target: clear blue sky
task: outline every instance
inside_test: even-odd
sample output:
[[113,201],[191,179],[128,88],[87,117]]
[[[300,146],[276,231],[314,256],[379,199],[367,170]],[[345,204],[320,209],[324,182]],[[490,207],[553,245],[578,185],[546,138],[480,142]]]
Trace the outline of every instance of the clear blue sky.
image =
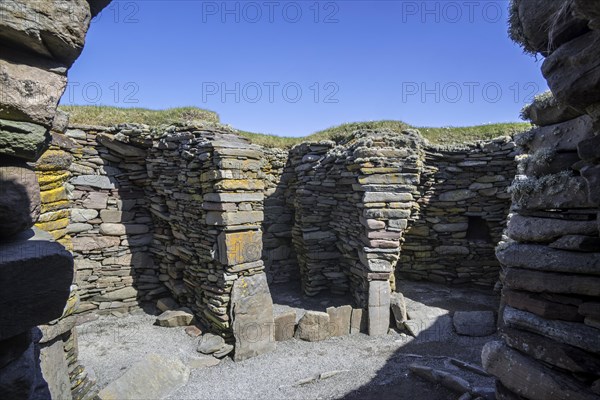
[[240,129],[286,136],[301,136],[345,122],[390,119],[402,120],[416,126],[458,126],[498,122],[518,121],[519,110],[533,95],[548,89],[540,71],[541,61],[526,55],[507,38],[508,1],[267,1],[222,2],[162,0],[115,1],[92,22],[84,52],[69,73],[70,83],[62,104],[96,104],[145,107],[156,109],[192,105],[216,111],[224,122]]

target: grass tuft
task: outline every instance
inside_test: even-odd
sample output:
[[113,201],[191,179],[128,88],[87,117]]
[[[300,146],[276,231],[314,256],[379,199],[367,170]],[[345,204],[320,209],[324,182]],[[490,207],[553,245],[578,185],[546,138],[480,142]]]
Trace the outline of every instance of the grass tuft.
[[69,106],[59,106],[60,110],[67,112],[70,116],[69,120],[70,124],[83,125],[114,126],[123,123],[131,123],[144,124],[153,127],[183,122],[200,121],[219,122],[219,117],[217,113],[211,111],[193,107],[181,107],[162,110],[154,110],[142,108],[123,108],[108,106]]

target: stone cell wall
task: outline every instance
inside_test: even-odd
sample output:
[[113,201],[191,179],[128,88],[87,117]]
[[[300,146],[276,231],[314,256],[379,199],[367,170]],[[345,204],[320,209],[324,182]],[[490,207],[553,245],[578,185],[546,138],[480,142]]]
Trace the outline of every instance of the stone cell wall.
[[515,161],[515,143],[507,137],[491,141],[482,142],[462,148],[446,149],[427,148],[421,181],[418,205],[409,223],[397,270],[400,279],[427,280],[445,284],[472,284],[492,286],[498,281],[500,266],[495,257],[495,246],[501,239],[510,205],[508,188],[516,172]]
[[[512,185],[513,207],[505,240],[498,246],[497,255],[503,266],[503,282],[501,316],[502,341],[488,343],[482,353],[483,366],[497,378],[497,399],[600,399],[600,249],[598,215],[600,200],[600,138],[597,133],[600,125],[600,68],[597,62],[600,36],[598,21],[600,6],[589,1],[556,1],[549,9],[541,9],[529,1],[514,1],[515,16],[511,30],[523,32],[520,42],[531,51],[546,55],[542,70],[552,92],[541,96],[522,113],[538,127],[518,138],[523,154],[519,159],[519,174]],[[530,31],[523,28],[535,24],[537,29]],[[557,32],[561,33],[559,40],[554,41]]]
[[144,190],[148,179],[145,164],[147,150],[144,142],[135,139],[149,133],[149,128],[123,125],[114,128],[88,127],[84,130],[74,128],[67,130],[66,134],[73,143],[69,151],[73,159],[70,169],[72,176],[69,181],[69,198],[71,210],[71,219],[66,231],[72,238],[81,302],[78,312],[95,311],[101,313],[129,312],[138,308],[142,302],[155,299],[166,291],[160,280],[149,250],[153,237],[153,224]]
[[[151,129],[141,125],[124,124],[110,128],[100,127],[73,127],[66,132],[73,144],[69,151],[73,159],[69,189],[71,221],[66,230],[72,237],[81,301],[78,312],[120,313],[133,311],[145,303],[172,296],[180,305],[189,307],[211,329],[236,342],[236,360],[247,357],[262,346],[267,350],[271,344],[272,306],[262,259],[262,228],[265,191],[262,149],[249,143],[222,127],[195,125],[174,126]],[[263,337],[251,346],[240,332],[250,322],[264,324]]]
[[[291,150],[284,168],[282,153],[275,161],[279,169],[268,166],[268,171],[277,171],[270,180],[272,187],[267,196],[275,206],[272,214],[266,213],[265,228],[266,252],[282,246],[287,250],[291,242],[299,264],[265,258],[268,273],[276,282],[302,278],[306,294],[313,294],[326,289],[343,293],[349,291],[355,295],[357,304],[366,304],[367,283],[361,266],[374,263],[368,259],[379,258],[380,269],[376,272],[390,273],[395,270],[399,279],[421,279],[443,283],[493,286],[498,280],[500,267],[494,253],[495,245],[500,241],[510,206],[508,188],[516,171],[514,142],[508,137],[485,141],[462,147],[446,148],[430,145],[417,136],[399,143],[403,135],[368,132],[358,136],[341,146],[328,142],[302,144]],[[388,247],[378,251],[369,250],[356,252],[359,247],[369,248],[369,244]],[[391,275],[390,282],[393,288],[395,276]]]
[[269,282],[280,283],[300,279],[297,257],[292,242],[292,230],[294,214],[291,207],[288,203],[288,192],[289,182],[294,178],[295,174],[288,165],[289,151],[275,148],[264,148],[265,162],[261,172],[264,183],[265,193],[263,231],[263,258]]
[[[507,209],[506,179],[499,172],[510,170],[514,144],[506,138],[453,151],[432,148],[417,132],[364,131],[356,133],[343,143],[325,142],[300,144],[289,151],[254,146],[224,127],[212,124],[184,125],[156,128],[127,124],[110,128],[87,127],[68,129],[71,158],[69,188],[71,221],[65,232],[73,237],[82,312],[94,310],[108,313],[132,311],[145,302],[170,297],[193,310],[203,322],[226,337],[235,339],[232,296],[237,281],[244,276],[254,276],[259,287],[266,273],[270,282],[300,281],[307,296],[326,290],[339,294],[351,293],[358,308],[370,309],[371,334],[387,332],[390,289],[394,290],[395,276],[433,280],[448,276],[444,282],[494,284],[499,272],[491,250],[499,238]],[[474,231],[470,219],[481,222]],[[423,229],[438,234],[423,236]],[[419,273],[427,264],[428,274]]]
[[[91,399],[96,394],[95,378],[78,362],[77,335],[75,328],[76,319],[75,314],[81,312],[79,308],[80,304],[78,281],[75,275],[70,294],[61,317],[38,327],[41,331],[40,346],[41,371],[49,386],[51,395],[62,398]],[[73,160],[70,150],[76,146],[75,142],[62,133],[53,132],[49,149],[32,165],[36,172],[41,192],[41,213],[35,226],[39,229],[48,232],[52,238],[69,250],[73,249],[72,239],[68,232],[68,227],[70,222],[71,208],[67,192],[68,181],[71,176],[70,170]]]
[[[147,189],[152,214],[157,226],[153,249],[165,284],[181,304],[190,307],[204,323],[220,334],[235,341],[235,360],[241,360],[271,349],[274,344],[271,327],[273,322],[272,304],[262,259],[262,229],[264,202],[264,184],[260,176],[264,161],[262,149],[223,129],[213,129],[203,126],[170,127],[154,145],[147,159],[147,169],[151,184]],[[260,326],[261,331],[251,339],[243,332],[248,323]]]

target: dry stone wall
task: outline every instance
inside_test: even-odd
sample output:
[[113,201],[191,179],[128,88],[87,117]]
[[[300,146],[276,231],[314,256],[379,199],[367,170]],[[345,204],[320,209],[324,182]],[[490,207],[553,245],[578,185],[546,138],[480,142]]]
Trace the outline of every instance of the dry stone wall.
[[[147,161],[148,174],[151,180],[151,210],[157,225],[155,241],[157,247],[154,251],[166,284],[179,302],[191,308],[202,321],[227,338],[233,335],[236,342],[235,358],[239,360],[269,349],[273,344],[271,327],[273,322],[272,305],[262,261],[262,227],[264,204],[264,183],[259,177],[263,162],[263,150],[226,131],[191,126],[169,129],[153,148]],[[247,323],[255,323],[261,330],[254,346],[246,342],[247,338],[242,332]]]
[[451,150],[430,148],[426,152],[424,170],[419,187],[419,199],[405,235],[406,239],[401,252],[398,274],[400,279],[427,280],[445,284],[472,284],[492,286],[498,282],[500,266],[494,255],[496,245],[501,239],[510,206],[508,188],[516,171],[515,164],[515,144],[510,138],[506,137]]
[[79,312],[94,311],[100,313],[129,312],[138,308],[141,303],[155,299],[166,291],[160,280],[152,258],[148,252],[153,239],[153,225],[144,189],[148,181],[145,164],[147,150],[143,141],[134,140],[151,131],[146,127],[122,125],[112,129],[99,127],[87,127],[83,130],[74,128],[67,130],[66,134],[73,143],[69,151],[73,159],[70,169],[72,176],[69,181],[69,198],[71,210],[71,219],[67,231],[72,237],[81,301]]
[[[76,399],[93,398],[93,382],[77,361],[77,348],[71,315],[77,307],[77,290],[73,283],[74,273],[70,239],[67,233],[69,206],[64,184],[68,177],[69,158],[64,151],[64,131],[68,123],[67,114],[57,111],[57,105],[67,83],[67,71],[82,51],[86,33],[91,20],[110,1],[102,0],[81,0],[71,1],[53,0],[25,1],[4,0],[0,4],[0,139],[0,289],[0,398],[13,399],[46,398]],[[50,151],[40,158],[50,145]]]
[[[523,153],[519,158],[519,174],[512,185],[513,207],[505,239],[498,247],[497,256],[503,267],[503,282],[501,316],[500,320],[503,340],[487,344],[482,353],[483,366],[497,378],[497,399],[525,399],[534,400],[557,399],[600,399],[600,242],[598,225],[600,161],[598,128],[600,116],[597,112],[600,99],[600,68],[597,61],[599,31],[597,22],[600,6],[589,1],[558,1],[549,8],[557,12],[543,11],[531,1],[515,1],[519,11],[511,29],[517,30],[536,21],[536,36],[550,43],[558,31],[556,27],[570,27],[552,47],[534,46],[529,50],[547,55],[542,70],[552,92],[539,97],[523,114],[538,127],[516,139]],[[525,34],[522,40],[526,46],[538,42]],[[583,23],[583,29],[571,29]]]
[[298,261],[292,242],[292,231],[294,214],[291,205],[287,204],[289,182],[294,178],[295,173],[288,165],[289,151],[275,148],[264,148],[265,162],[261,172],[265,186],[263,233],[263,258],[269,282],[280,283],[300,280]]
[[[448,277],[447,283],[495,284],[499,272],[491,250],[502,229],[508,204],[506,191],[507,179],[501,180],[500,170],[509,173],[514,144],[507,138],[450,151],[433,148],[416,132],[365,131],[356,133],[341,145],[333,142],[304,143],[288,151],[253,146],[227,128],[212,124],[192,124],[158,128],[127,124],[111,127],[72,127],[68,132],[70,163],[69,196],[72,218],[65,232],[73,238],[81,302],[80,311],[127,312],[158,299],[190,308],[212,330],[244,347],[234,325],[237,293],[236,285],[241,279],[256,290],[250,296],[261,299],[263,309],[271,307],[266,284],[299,280],[307,296],[324,291],[353,295],[355,306],[368,312],[370,334],[385,334],[389,326],[390,293],[394,290],[396,274],[402,279]],[[486,243],[473,239],[469,219],[476,216],[482,219]],[[423,264],[435,266],[427,276],[417,273]],[[425,237],[418,234],[424,229],[440,233]],[[420,251],[425,247],[438,253]]]
[[498,282],[499,265],[493,253],[504,229],[510,203],[507,188],[515,171],[515,145],[509,137],[453,149],[443,149],[430,145],[415,132],[409,131],[404,133],[368,131],[357,133],[345,143],[338,145],[332,142],[304,143],[291,149],[284,167],[282,153],[267,158],[267,176],[270,183],[266,202],[273,205],[273,215],[267,215],[264,223],[266,255],[269,251],[295,254],[297,263],[280,261],[276,256],[264,258],[270,279],[277,282],[300,278],[305,294],[314,295],[325,290],[335,293],[352,293],[356,306],[366,310],[371,306],[372,332],[387,332],[390,290],[394,290],[396,275],[401,279],[422,279],[453,284],[465,283],[492,286]]

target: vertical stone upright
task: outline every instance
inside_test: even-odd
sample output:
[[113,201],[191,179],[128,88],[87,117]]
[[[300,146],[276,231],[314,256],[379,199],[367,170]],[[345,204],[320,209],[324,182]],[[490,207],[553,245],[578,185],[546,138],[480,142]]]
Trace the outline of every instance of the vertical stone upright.
[[[167,280],[166,284],[180,302],[188,306],[214,331],[235,343],[235,360],[242,360],[274,349],[273,308],[262,259],[262,224],[264,217],[264,184],[259,177],[263,162],[262,149],[249,143],[224,127],[207,125],[173,127],[164,134],[153,149],[148,160],[148,172],[151,179],[151,189],[148,193],[154,218],[158,226],[168,225],[168,229],[159,228],[154,241],[169,253],[159,261],[162,270],[164,264],[173,280]],[[172,266],[176,268],[181,275],[171,274]]]
[[371,134],[372,146],[357,147],[352,155],[361,161],[355,164],[358,174],[358,179],[354,187],[362,193],[361,203],[362,213],[359,220],[362,231],[360,237],[363,246],[358,250],[359,261],[357,266],[368,283],[368,318],[370,335],[386,335],[390,324],[390,296],[394,286],[394,274],[400,253],[402,238],[415,205],[415,196],[418,192],[423,159],[420,136],[416,132],[408,131],[399,135]]

